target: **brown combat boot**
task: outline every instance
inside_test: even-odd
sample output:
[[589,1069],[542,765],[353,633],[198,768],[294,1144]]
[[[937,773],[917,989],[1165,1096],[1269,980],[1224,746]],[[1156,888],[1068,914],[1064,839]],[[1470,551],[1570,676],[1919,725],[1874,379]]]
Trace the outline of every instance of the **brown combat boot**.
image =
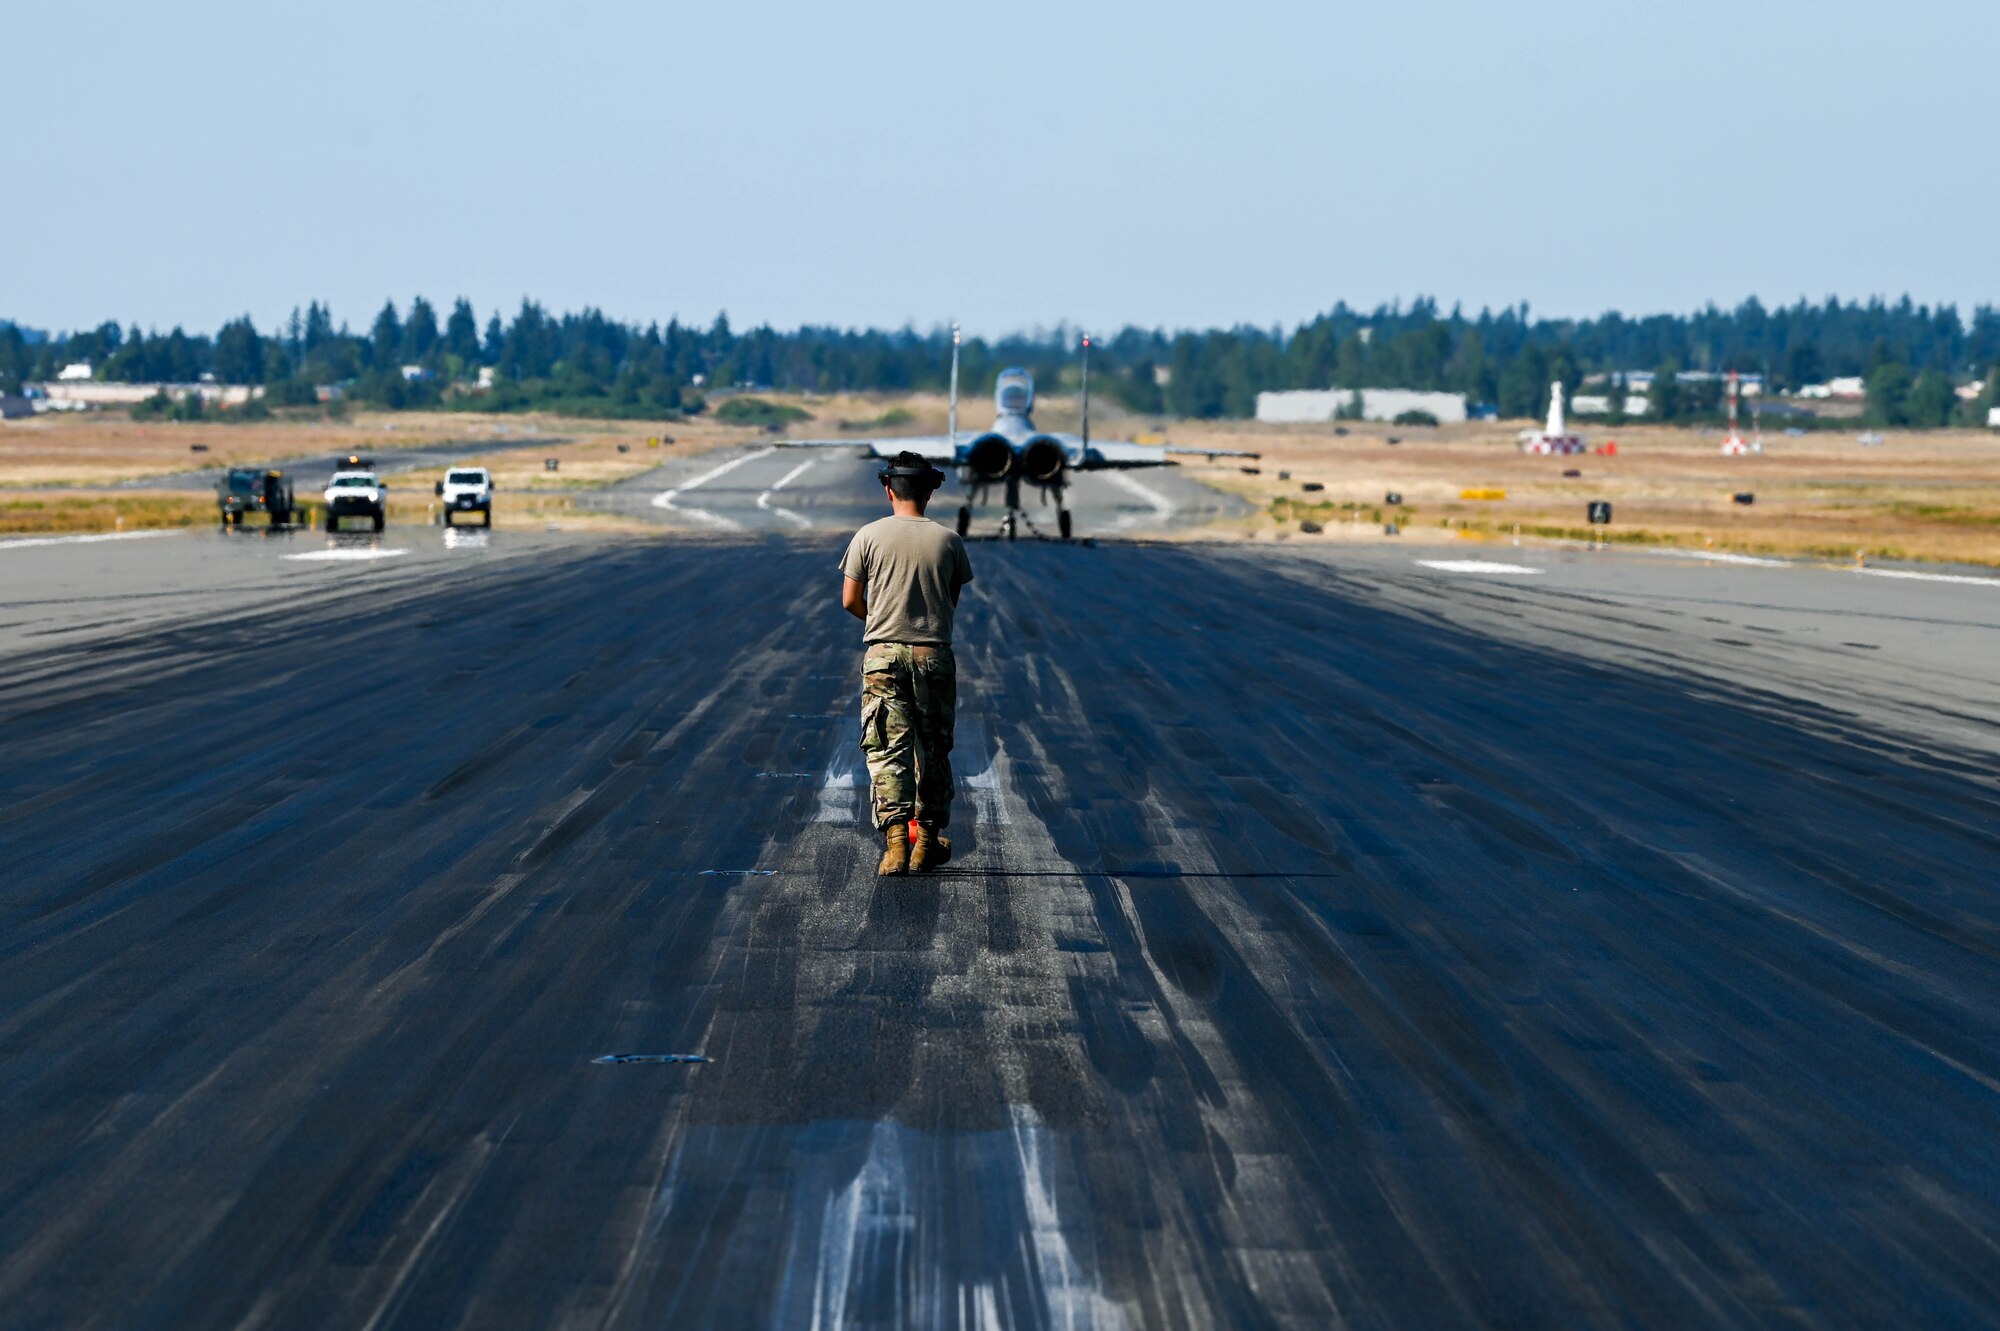
[[911,845],[908,866],[911,873],[932,872],[950,861],[951,854],[950,842],[936,829],[918,825]]
[[909,871],[910,844],[908,825],[903,821],[897,820],[885,828],[886,848],[878,869],[878,876],[888,876],[903,875]]

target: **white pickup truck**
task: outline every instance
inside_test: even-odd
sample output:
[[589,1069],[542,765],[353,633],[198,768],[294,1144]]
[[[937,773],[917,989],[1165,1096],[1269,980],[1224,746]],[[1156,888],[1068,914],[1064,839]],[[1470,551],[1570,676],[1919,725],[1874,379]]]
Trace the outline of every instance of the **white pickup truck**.
[[343,470],[335,473],[324,493],[325,508],[324,527],[327,532],[336,532],[341,517],[364,516],[372,518],[374,531],[380,532],[384,529],[386,509],[386,486],[373,471]]
[[483,527],[492,526],[492,486],[490,474],[485,468],[452,468],[437,485],[436,494],[441,502],[441,520],[446,527],[453,525],[453,516],[476,513],[481,514]]

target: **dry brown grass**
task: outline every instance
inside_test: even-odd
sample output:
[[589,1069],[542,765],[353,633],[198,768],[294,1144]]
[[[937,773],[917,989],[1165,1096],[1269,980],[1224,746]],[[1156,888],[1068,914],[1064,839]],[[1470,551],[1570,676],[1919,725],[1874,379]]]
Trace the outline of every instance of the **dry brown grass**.
[[[550,454],[588,466],[592,459],[626,458],[632,471],[642,470],[674,452],[695,452],[754,437],[757,432],[704,421],[666,423],[584,420],[531,414],[494,416],[459,413],[358,413],[345,421],[274,421],[235,425],[211,423],[139,423],[113,411],[43,416],[0,423],[0,488],[107,485],[124,480],[246,463],[383,451],[424,445],[460,444],[537,434],[551,438]],[[539,467],[542,454],[533,449],[493,453],[493,465]],[[675,444],[649,450],[648,437],[672,437]],[[620,442],[630,447],[627,456],[615,453]]]
[[[1194,464],[1192,472],[1259,505],[1258,518],[1236,526],[1241,535],[1262,540],[1297,531],[1299,501],[1331,502],[1335,509],[1307,515],[1329,527],[1323,539],[1382,538],[1374,518],[1389,491],[1399,492],[1413,513],[1404,524],[1405,535],[1496,534],[1629,540],[1767,554],[1851,559],[1860,549],[1875,557],[2000,564],[2000,437],[1977,431],[1891,432],[1881,446],[1863,446],[1849,433],[1767,436],[1763,455],[1722,457],[1717,434],[1659,426],[1587,431],[1593,445],[1616,440],[1616,456],[1532,457],[1519,452],[1514,436],[1525,423],[1479,424],[1431,429],[1351,425],[1343,438],[1331,426],[1281,427],[1239,423],[1175,423],[1169,434],[1176,444],[1261,450],[1260,475],[1245,475],[1236,463]],[[1595,498],[1612,501],[1614,523],[1593,533],[1585,508]],[[1462,490],[1503,489],[1506,498],[1491,502],[1463,500]],[[1731,502],[1738,491],[1755,495],[1751,506]],[[1320,482],[1325,490],[1307,496],[1305,482]]]
[[213,495],[175,492],[141,494],[64,492],[41,494],[0,494],[0,534],[15,535],[77,534],[125,530],[163,529],[217,524],[218,512]]
[[[459,465],[487,465],[502,490],[494,521],[497,528],[560,527],[607,531],[656,529],[630,518],[578,508],[570,496],[653,468],[675,455],[701,452],[757,438],[759,431],[702,420],[668,423],[585,420],[537,415],[484,416],[459,413],[360,413],[345,422],[275,420],[243,425],[139,423],[109,412],[43,417],[0,423],[0,533],[54,534],[208,525],[218,521],[213,493],[202,487],[134,493],[103,489],[118,481],[247,463],[333,456],[540,434],[549,445],[467,455]],[[389,476],[391,523],[425,523],[434,513],[433,485],[444,473],[437,468]],[[317,504],[318,495],[299,494],[302,506]],[[559,471],[546,470],[548,457],[558,458]]]

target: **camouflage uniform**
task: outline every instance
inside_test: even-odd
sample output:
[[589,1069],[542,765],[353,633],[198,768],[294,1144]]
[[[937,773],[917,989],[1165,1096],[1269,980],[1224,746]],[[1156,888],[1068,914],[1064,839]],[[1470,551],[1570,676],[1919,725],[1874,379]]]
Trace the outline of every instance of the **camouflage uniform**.
[[878,829],[913,817],[927,828],[942,829],[948,825],[954,790],[949,756],[953,741],[956,698],[955,660],[950,646],[880,642],[867,645],[863,666],[861,743],[870,777],[874,818]]

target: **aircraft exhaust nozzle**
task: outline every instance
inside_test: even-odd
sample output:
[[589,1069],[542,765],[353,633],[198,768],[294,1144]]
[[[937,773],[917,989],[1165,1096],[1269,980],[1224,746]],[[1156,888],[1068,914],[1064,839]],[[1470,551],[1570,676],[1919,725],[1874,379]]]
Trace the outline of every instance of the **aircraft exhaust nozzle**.
[[1048,484],[1059,480],[1067,464],[1067,454],[1058,441],[1045,435],[1030,440],[1022,451],[1021,460],[1026,479],[1039,484]]
[[1013,449],[1004,436],[990,433],[975,441],[966,453],[966,464],[979,480],[989,482],[1003,480],[1012,469],[1015,461]]

